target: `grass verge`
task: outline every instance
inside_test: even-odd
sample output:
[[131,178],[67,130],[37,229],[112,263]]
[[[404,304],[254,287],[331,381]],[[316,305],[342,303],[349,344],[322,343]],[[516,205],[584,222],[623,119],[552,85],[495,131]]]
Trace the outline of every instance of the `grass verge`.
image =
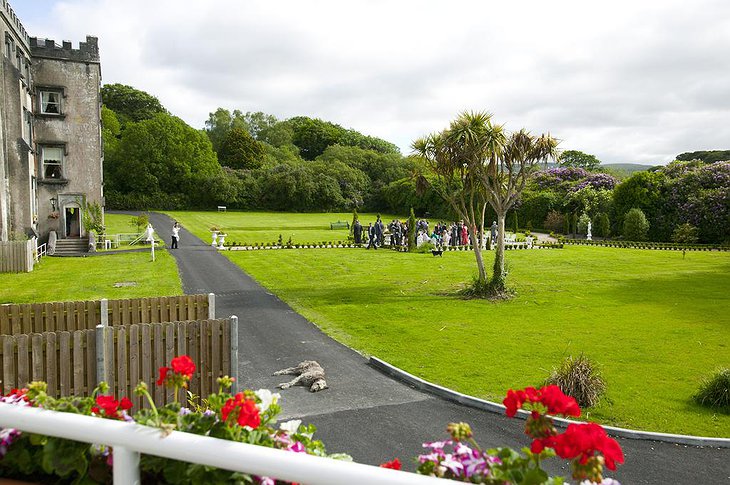
[[[0,274],[0,303],[22,303],[83,300],[105,298],[109,299],[179,295],[183,294],[175,260],[165,250],[157,250],[156,261],[152,263],[149,253],[126,253],[80,258],[63,258],[45,257],[30,273],[10,274]],[[134,283],[134,286],[114,287],[115,283]]]

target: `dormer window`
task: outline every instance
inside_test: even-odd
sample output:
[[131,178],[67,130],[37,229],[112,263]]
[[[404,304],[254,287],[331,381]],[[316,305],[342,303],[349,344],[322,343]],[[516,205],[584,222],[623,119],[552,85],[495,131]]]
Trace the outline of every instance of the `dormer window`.
[[47,115],[62,115],[62,106],[61,102],[62,98],[62,92],[59,90],[40,90],[40,113]]

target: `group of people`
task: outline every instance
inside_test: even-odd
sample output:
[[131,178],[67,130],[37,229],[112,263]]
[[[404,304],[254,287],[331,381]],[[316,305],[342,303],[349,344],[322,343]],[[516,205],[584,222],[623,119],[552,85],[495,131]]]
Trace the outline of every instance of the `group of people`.
[[[415,224],[416,236],[416,245],[420,246],[428,241],[437,247],[450,246],[463,246],[471,244],[468,228],[463,221],[454,222],[449,225],[441,221],[434,226],[433,231],[429,231],[429,221],[420,218]],[[378,215],[376,223],[369,223],[367,228],[363,227],[359,220],[356,220],[353,226],[353,233],[355,244],[361,244],[367,241],[367,249],[376,249],[384,245],[386,233],[386,226]],[[389,242],[391,246],[407,246],[408,223],[395,219],[387,225],[387,232],[390,238]],[[490,228],[490,235],[492,243],[496,242],[498,230],[495,220]]]

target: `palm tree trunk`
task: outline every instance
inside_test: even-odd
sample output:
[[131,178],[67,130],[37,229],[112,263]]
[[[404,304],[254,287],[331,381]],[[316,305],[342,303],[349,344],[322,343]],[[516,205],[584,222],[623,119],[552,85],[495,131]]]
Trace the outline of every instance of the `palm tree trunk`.
[[470,225],[468,229],[471,239],[474,253],[478,269],[478,277],[480,286],[487,282],[487,275],[483,260],[481,247],[477,238],[477,234],[474,226]]
[[506,288],[505,279],[504,248],[505,241],[504,237],[505,227],[505,223],[506,213],[501,211],[497,213],[498,231],[497,243],[494,266],[494,271],[490,285],[492,290],[495,294],[503,292]]

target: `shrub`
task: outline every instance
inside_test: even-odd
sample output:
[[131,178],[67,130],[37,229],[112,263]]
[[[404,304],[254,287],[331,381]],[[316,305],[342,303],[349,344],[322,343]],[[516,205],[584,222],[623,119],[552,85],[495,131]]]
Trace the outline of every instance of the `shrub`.
[[671,238],[672,241],[676,243],[694,244],[698,242],[699,238],[699,232],[698,228],[688,223],[686,223],[677,226],[673,232]]
[[563,215],[556,211],[549,211],[544,222],[544,228],[552,232],[558,232],[562,230],[564,223],[564,219]]
[[643,241],[647,239],[649,228],[649,223],[643,211],[637,208],[633,208],[628,211],[624,219],[623,230],[623,235],[626,240],[633,241]]
[[610,222],[609,218],[607,214],[602,212],[597,215],[594,222],[595,228],[595,232],[597,236],[606,238],[610,236]]
[[434,251],[435,247],[433,243],[429,241],[428,241],[414,249],[414,252],[419,253],[429,254],[433,249]]
[[566,394],[576,399],[576,400],[581,407],[591,407],[596,405],[605,391],[606,385],[596,363],[582,353],[577,357],[570,356],[564,359],[560,366],[552,372],[551,376],[546,380],[546,384],[552,384],[556,385]]
[[587,234],[588,225],[591,221],[589,216],[585,213],[583,213],[580,217],[577,225],[578,227],[577,232],[581,234]]
[[693,397],[698,404],[717,410],[726,414],[730,414],[730,368],[719,369],[712,377],[704,379],[698,391]]

